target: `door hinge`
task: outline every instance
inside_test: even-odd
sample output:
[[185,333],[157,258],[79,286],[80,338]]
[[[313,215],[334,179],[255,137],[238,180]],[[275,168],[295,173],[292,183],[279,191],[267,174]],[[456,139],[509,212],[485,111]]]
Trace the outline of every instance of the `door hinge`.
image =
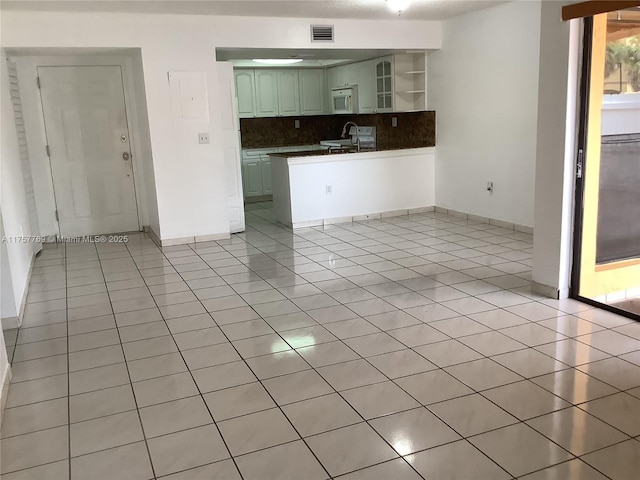
[[55,217],[56,221],[59,221],[59,215],[57,210],[55,210]]
[[583,149],[579,149],[578,152],[577,164],[576,169],[576,177],[577,179],[581,179],[583,175],[583,161],[584,153]]
[[51,153],[49,145],[46,145],[46,155],[49,157],[51,157]]
[[40,78],[38,75],[36,78],[37,88],[40,89],[41,89],[41,85]]

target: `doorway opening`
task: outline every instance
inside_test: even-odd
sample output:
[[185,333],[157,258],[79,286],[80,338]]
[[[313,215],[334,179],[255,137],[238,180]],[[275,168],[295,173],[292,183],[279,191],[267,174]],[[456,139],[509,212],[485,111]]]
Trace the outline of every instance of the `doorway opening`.
[[576,210],[574,235],[574,257],[572,277],[572,293],[573,297],[640,320],[640,9],[634,8],[585,18],[583,69],[576,190]]
[[20,48],[4,50],[8,63],[13,66],[20,92],[21,120],[25,133],[25,148],[29,153],[28,163],[35,225],[32,232],[50,241],[96,235],[130,232],[151,229],[159,233],[155,179],[152,156],[141,49],[57,48]]

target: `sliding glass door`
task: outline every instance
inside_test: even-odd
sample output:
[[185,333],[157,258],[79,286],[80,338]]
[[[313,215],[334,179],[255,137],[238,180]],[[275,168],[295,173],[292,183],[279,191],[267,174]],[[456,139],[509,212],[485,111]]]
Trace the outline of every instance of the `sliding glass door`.
[[640,320],[640,7],[593,16],[585,20],[585,48],[583,72],[581,123],[576,178],[576,212],[572,293],[574,297],[602,304]]

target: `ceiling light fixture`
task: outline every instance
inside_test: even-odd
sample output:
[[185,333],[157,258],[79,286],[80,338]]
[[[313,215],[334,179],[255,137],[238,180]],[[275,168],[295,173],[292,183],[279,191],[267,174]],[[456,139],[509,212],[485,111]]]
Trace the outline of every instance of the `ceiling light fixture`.
[[391,10],[398,13],[399,16],[403,11],[407,9],[410,3],[410,0],[386,0],[389,8]]
[[298,63],[303,61],[304,60],[300,58],[297,58],[293,59],[253,59],[254,62],[262,64],[275,65],[286,65]]

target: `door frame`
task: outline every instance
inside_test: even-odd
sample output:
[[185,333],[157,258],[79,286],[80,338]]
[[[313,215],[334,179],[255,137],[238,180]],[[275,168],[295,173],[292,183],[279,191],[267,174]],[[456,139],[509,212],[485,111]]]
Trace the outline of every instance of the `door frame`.
[[[574,164],[575,184],[573,235],[572,252],[572,261],[570,285],[570,297],[581,302],[636,320],[640,320],[640,315],[580,295],[580,288],[582,257],[582,239],[584,216],[585,175],[587,174],[587,164],[589,100],[591,85],[591,65],[593,46],[593,17],[584,17],[583,24],[583,45],[580,86],[579,93],[579,117],[576,159]],[[581,175],[578,175],[577,171],[581,169]],[[599,144],[595,147],[600,148]]]
[[[98,54],[84,55],[48,55],[24,56],[17,53],[12,56],[18,67],[18,73],[21,90],[24,85],[33,85],[32,90],[25,91],[22,96],[29,95],[35,95],[34,107],[32,113],[33,121],[29,121],[29,114],[25,111],[25,127],[28,136],[33,131],[32,140],[28,140],[29,145],[37,148],[29,148],[32,162],[44,162],[44,166],[37,171],[47,171],[47,181],[50,191],[47,197],[47,211],[41,212],[45,207],[41,202],[36,204],[39,215],[51,216],[57,208],[51,165],[47,156],[39,152],[45,152],[47,141],[42,99],[35,80],[38,74],[37,67],[72,67],[95,66],[117,66],[121,68],[126,119],[129,132],[131,156],[137,212],[138,226],[139,231],[143,230],[147,213],[145,201],[146,197],[145,183],[142,178],[144,172],[140,162],[139,156],[143,149],[139,132],[139,124],[140,120],[137,108],[138,104],[134,87],[132,58],[126,55],[109,54],[105,55]],[[55,220],[57,239],[61,239],[60,224]],[[21,70],[29,75],[20,75]],[[39,135],[34,135],[37,129]]]

